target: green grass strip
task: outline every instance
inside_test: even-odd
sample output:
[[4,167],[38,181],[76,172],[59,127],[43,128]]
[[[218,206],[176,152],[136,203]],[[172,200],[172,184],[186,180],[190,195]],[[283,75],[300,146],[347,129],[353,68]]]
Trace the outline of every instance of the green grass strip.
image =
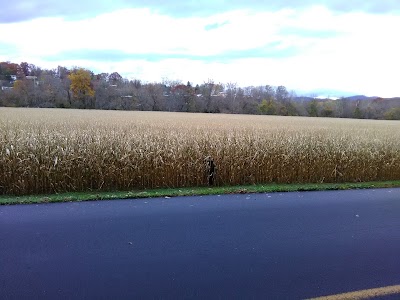
[[127,199],[146,198],[186,196],[205,195],[215,195],[239,193],[262,193],[283,192],[306,191],[340,190],[359,189],[387,188],[396,187],[400,187],[400,181],[385,181],[383,182],[346,183],[327,183],[305,184],[274,184],[252,185],[241,186],[209,187],[180,188],[166,189],[153,189],[138,191],[93,192],[76,192],[55,194],[43,195],[17,196],[0,196],[0,205],[25,204],[81,201],[100,200]]

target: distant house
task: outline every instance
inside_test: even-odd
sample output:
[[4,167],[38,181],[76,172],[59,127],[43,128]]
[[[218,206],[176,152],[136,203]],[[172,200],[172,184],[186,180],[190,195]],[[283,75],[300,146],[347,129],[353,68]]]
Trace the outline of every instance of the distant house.
[[210,96],[215,97],[221,97],[225,98],[227,94],[225,93],[227,92],[221,92],[215,93],[215,92]]
[[37,81],[37,76],[26,76],[25,78],[28,80],[33,80],[34,84],[38,85],[39,83],[39,81]]
[[189,90],[189,87],[185,85],[181,84],[177,85],[176,85],[172,87],[171,88],[171,92],[174,93],[178,94],[178,93],[186,91],[188,88]]
[[13,87],[2,86],[1,89],[4,91],[13,89]]

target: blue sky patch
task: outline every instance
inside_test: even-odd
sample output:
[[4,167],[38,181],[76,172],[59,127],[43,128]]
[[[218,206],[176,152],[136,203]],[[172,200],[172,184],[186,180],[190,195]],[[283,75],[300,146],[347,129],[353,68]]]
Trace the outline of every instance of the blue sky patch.
[[275,1],[269,0],[265,1],[253,0],[226,0],[184,1],[172,0],[168,1],[158,0],[115,0],[111,1],[105,0],[87,0],[83,1],[79,0],[62,1],[44,0],[13,0],[2,6],[0,10],[0,23],[8,23],[19,22],[44,17],[61,17],[71,20],[81,19],[120,9],[129,8],[148,8],[153,11],[179,18],[183,17],[187,18],[197,16],[208,16],[223,12],[244,9],[256,11],[274,11],[282,9],[299,9],[308,7],[317,4],[339,12],[360,11],[372,13],[400,13],[400,0],[387,0],[383,1],[375,0],[354,0],[350,1],[336,0],[322,0],[318,1],[312,0],[287,0]]

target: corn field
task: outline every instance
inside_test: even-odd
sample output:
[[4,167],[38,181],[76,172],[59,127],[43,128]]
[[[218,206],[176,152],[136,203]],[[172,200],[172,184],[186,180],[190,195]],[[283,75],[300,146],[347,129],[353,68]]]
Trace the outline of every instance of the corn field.
[[400,122],[342,119],[237,115],[154,112],[100,111],[80,110],[0,108],[0,194],[15,195],[57,193],[72,191],[129,190],[168,187],[185,187],[204,186],[208,185],[205,158],[211,157],[216,165],[215,185],[233,185],[271,183],[295,183],[350,182],[400,180]]

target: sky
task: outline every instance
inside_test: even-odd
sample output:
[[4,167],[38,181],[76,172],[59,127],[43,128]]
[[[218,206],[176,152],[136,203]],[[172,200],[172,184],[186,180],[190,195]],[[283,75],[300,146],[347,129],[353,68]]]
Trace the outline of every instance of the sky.
[[336,97],[361,94],[369,96],[393,97],[400,96],[399,72],[400,68],[400,0],[280,0],[185,0],[91,0],[81,1],[38,0],[34,1],[16,0],[10,1],[0,0],[0,61],[22,62],[27,61],[43,68],[53,69],[59,65],[69,67],[77,66],[87,68],[97,73],[106,72],[118,72],[125,78],[159,83],[164,80],[179,80],[196,84],[211,80],[224,83],[236,83],[240,86],[283,85],[300,95]]

